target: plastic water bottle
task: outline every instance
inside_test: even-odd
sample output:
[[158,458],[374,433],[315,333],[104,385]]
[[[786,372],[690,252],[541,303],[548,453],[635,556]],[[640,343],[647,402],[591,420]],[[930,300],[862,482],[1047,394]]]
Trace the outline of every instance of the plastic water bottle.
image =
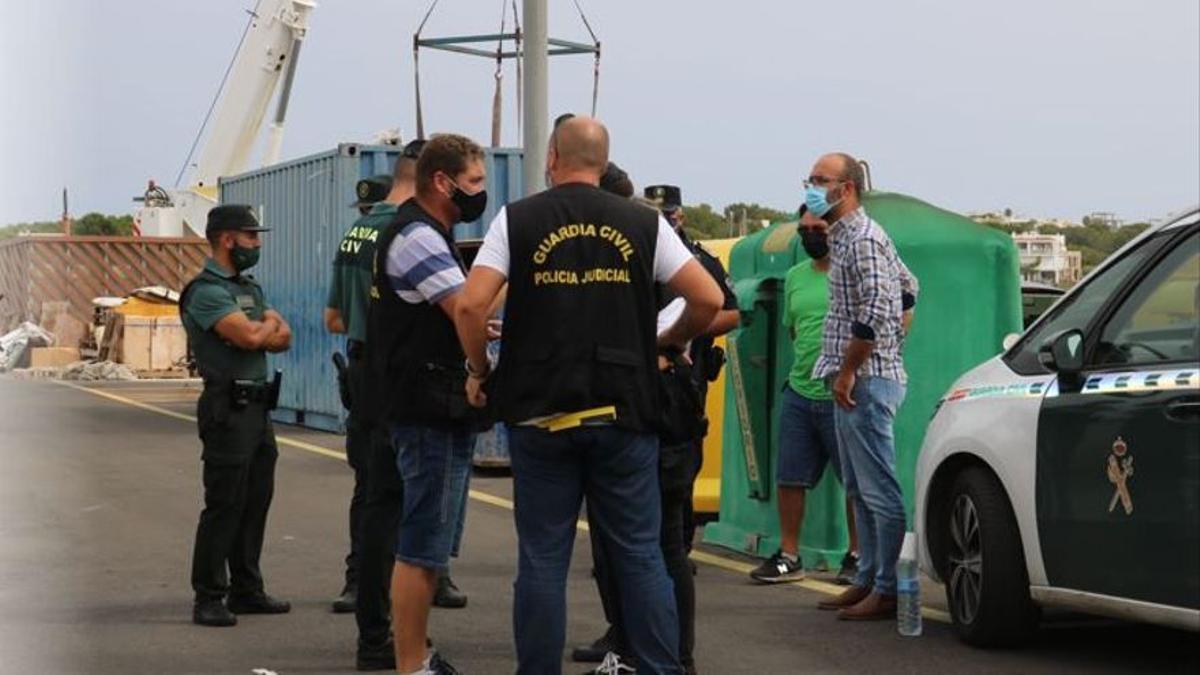
[[916,533],[906,531],[897,565],[897,609],[898,631],[901,635],[911,637],[920,636],[922,632],[919,571],[917,559],[917,544]]

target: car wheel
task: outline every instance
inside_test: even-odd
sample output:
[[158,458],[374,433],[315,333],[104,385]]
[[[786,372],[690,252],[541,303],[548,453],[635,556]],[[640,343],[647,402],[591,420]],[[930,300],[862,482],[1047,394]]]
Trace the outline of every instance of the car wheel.
[[998,646],[1014,644],[1028,638],[1037,625],[1038,613],[1030,598],[1028,576],[1020,537],[1010,504],[998,480],[982,467],[968,467],[957,476],[947,500],[945,582],[948,603],[955,627],[963,641],[976,646]]

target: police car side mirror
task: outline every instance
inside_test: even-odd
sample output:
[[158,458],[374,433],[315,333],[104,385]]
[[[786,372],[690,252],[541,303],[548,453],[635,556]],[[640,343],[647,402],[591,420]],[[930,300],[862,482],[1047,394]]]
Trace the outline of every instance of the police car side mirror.
[[1002,339],[1002,349],[1006,352],[1016,345],[1021,336],[1017,333],[1009,333]]
[[1083,355],[1084,335],[1079,329],[1067,329],[1051,336],[1041,347],[1038,352],[1039,362],[1048,369],[1059,374],[1060,378],[1060,389],[1064,384],[1069,388],[1073,388],[1083,367]]

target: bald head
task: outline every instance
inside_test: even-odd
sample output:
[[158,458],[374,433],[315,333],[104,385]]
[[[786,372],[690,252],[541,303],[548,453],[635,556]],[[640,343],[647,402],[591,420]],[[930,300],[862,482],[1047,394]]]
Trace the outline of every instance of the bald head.
[[609,135],[604,125],[594,118],[577,116],[564,121],[555,129],[551,150],[551,173],[568,172],[594,174],[597,181],[606,170],[608,164],[609,144]]
[[842,152],[837,152],[824,155],[817,164],[832,170],[837,178],[853,186],[857,194],[861,196],[865,189],[865,176],[861,163],[850,154]]

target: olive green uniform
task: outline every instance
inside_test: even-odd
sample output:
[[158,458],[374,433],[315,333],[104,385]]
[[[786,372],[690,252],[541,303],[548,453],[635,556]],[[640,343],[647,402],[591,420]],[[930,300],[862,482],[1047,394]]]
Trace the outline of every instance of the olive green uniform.
[[199,434],[203,444],[203,477],[205,505],[199,519],[192,565],[192,585],[198,601],[251,596],[264,591],[259,564],[268,510],[273,495],[274,471],[278,452],[268,412],[269,393],[265,352],[240,349],[221,338],[213,328],[218,321],[238,310],[254,321],[261,321],[269,308],[259,285],[248,275],[231,274],[210,258],[201,273],[185,289],[181,302],[181,317],[204,384],[197,411]]

